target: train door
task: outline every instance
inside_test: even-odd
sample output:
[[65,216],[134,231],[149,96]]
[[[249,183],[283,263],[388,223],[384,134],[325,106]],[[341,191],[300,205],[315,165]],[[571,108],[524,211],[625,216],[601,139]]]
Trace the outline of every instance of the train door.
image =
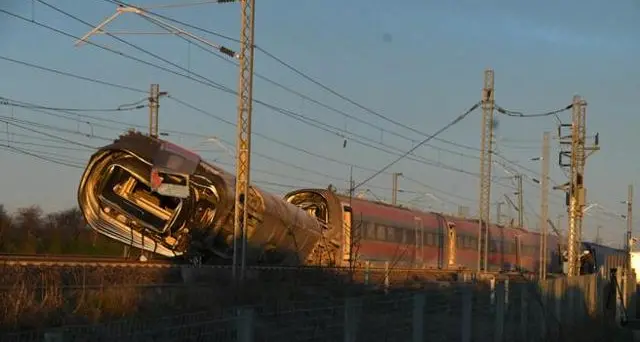
[[520,270],[522,267],[521,261],[522,259],[522,250],[521,239],[520,235],[516,235],[515,239],[516,265],[517,270]]
[[342,223],[343,227],[342,236],[342,266],[351,266],[353,262],[357,258],[353,255],[354,249],[354,241],[352,228],[353,222],[353,212],[351,206],[343,203],[342,206]]
[[420,217],[415,217],[415,235],[414,258],[414,263],[417,265],[423,264],[424,260],[424,231],[423,222]]
[[457,240],[457,236],[455,228],[455,223],[451,222],[447,222],[448,232],[448,266],[453,268],[456,264]]

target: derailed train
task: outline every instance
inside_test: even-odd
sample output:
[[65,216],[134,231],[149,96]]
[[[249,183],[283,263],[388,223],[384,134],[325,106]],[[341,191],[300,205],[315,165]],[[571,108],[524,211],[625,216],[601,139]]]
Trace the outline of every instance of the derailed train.
[[[203,160],[197,155],[169,142],[134,132],[130,132],[92,154],[81,180],[78,192],[79,205],[89,225],[100,233],[128,245],[170,257],[201,257],[206,263],[227,263],[232,258],[235,179],[231,174]],[[330,189],[297,189],[280,198],[252,185],[249,207],[247,262],[253,264],[345,266],[369,261],[374,267],[389,263],[398,267],[455,268],[476,269],[478,260],[478,221],[429,212],[420,211],[338,194]],[[519,270],[537,272],[539,268],[539,234],[521,229],[494,225],[490,227],[488,262],[490,270]],[[558,238],[548,235],[547,270],[557,272],[561,267]]]

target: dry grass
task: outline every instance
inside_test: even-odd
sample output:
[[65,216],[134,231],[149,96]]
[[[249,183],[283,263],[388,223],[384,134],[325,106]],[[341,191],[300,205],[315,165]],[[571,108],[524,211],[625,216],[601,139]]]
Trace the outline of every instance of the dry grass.
[[[384,281],[384,274],[372,270],[368,278],[368,286],[364,287],[364,273],[356,274],[352,283],[346,275],[318,270],[248,272],[245,286],[241,288],[231,283],[229,271],[224,269],[160,269],[144,268],[20,267],[0,267],[0,330],[5,331],[45,328],[64,325],[104,322],[120,318],[152,318],[183,313],[226,308],[241,304],[274,304],[293,301],[324,300],[356,295],[381,288]],[[392,272],[389,283],[401,287],[424,287],[429,278]]]
[[0,327],[4,330],[12,330],[66,324],[95,322],[100,320],[127,316],[138,312],[143,306],[145,285],[165,282],[166,275],[159,270],[147,270],[104,268],[47,268],[25,267],[0,267]]

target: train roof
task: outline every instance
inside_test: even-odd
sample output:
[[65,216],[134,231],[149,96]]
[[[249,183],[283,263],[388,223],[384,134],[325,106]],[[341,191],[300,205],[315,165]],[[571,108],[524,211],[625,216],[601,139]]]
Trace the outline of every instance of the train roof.
[[586,246],[591,248],[595,248],[618,252],[621,252],[626,253],[625,249],[617,248],[612,247],[597,243],[594,242],[584,241],[581,243]]
[[[400,205],[393,205],[389,203],[364,198],[350,197],[347,195],[335,193],[342,201],[350,201],[353,203],[360,203],[383,207],[392,210],[396,210],[410,213],[416,216],[439,216],[443,217],[448,221],[455,223],[459,227],[465,229],[476,229],[479,222],[479,219],[461,217],[446,213],[442,213],[411,208]],[[507,232],[514,235],[525,235],[529,234],[536,235],[540,234],[537,232],[528,230],[523,228],[492,224],[490,230],[503,229]],[[311,191],[331,191],[326,189],[305,189]]]

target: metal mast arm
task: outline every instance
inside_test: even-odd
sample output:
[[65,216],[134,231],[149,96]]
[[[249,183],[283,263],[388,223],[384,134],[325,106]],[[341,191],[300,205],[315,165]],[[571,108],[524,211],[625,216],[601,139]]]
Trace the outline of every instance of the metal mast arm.
[[247,207],[250,202],[249,186],[250,182],[250,159],[251,137],[252,93],[253,71],[254,33],[254,13],[255,0],[241,0],[241,33],[240,38],[241,44],[239,58],[238,107],[236,162],[236,179],[234,223],[234,239],[233,272],[235,277],[237,270],[238,244],[241,243],[241,265],[240,280],[244,279],[246,256],[246,246],[248,218],[248,212]]

